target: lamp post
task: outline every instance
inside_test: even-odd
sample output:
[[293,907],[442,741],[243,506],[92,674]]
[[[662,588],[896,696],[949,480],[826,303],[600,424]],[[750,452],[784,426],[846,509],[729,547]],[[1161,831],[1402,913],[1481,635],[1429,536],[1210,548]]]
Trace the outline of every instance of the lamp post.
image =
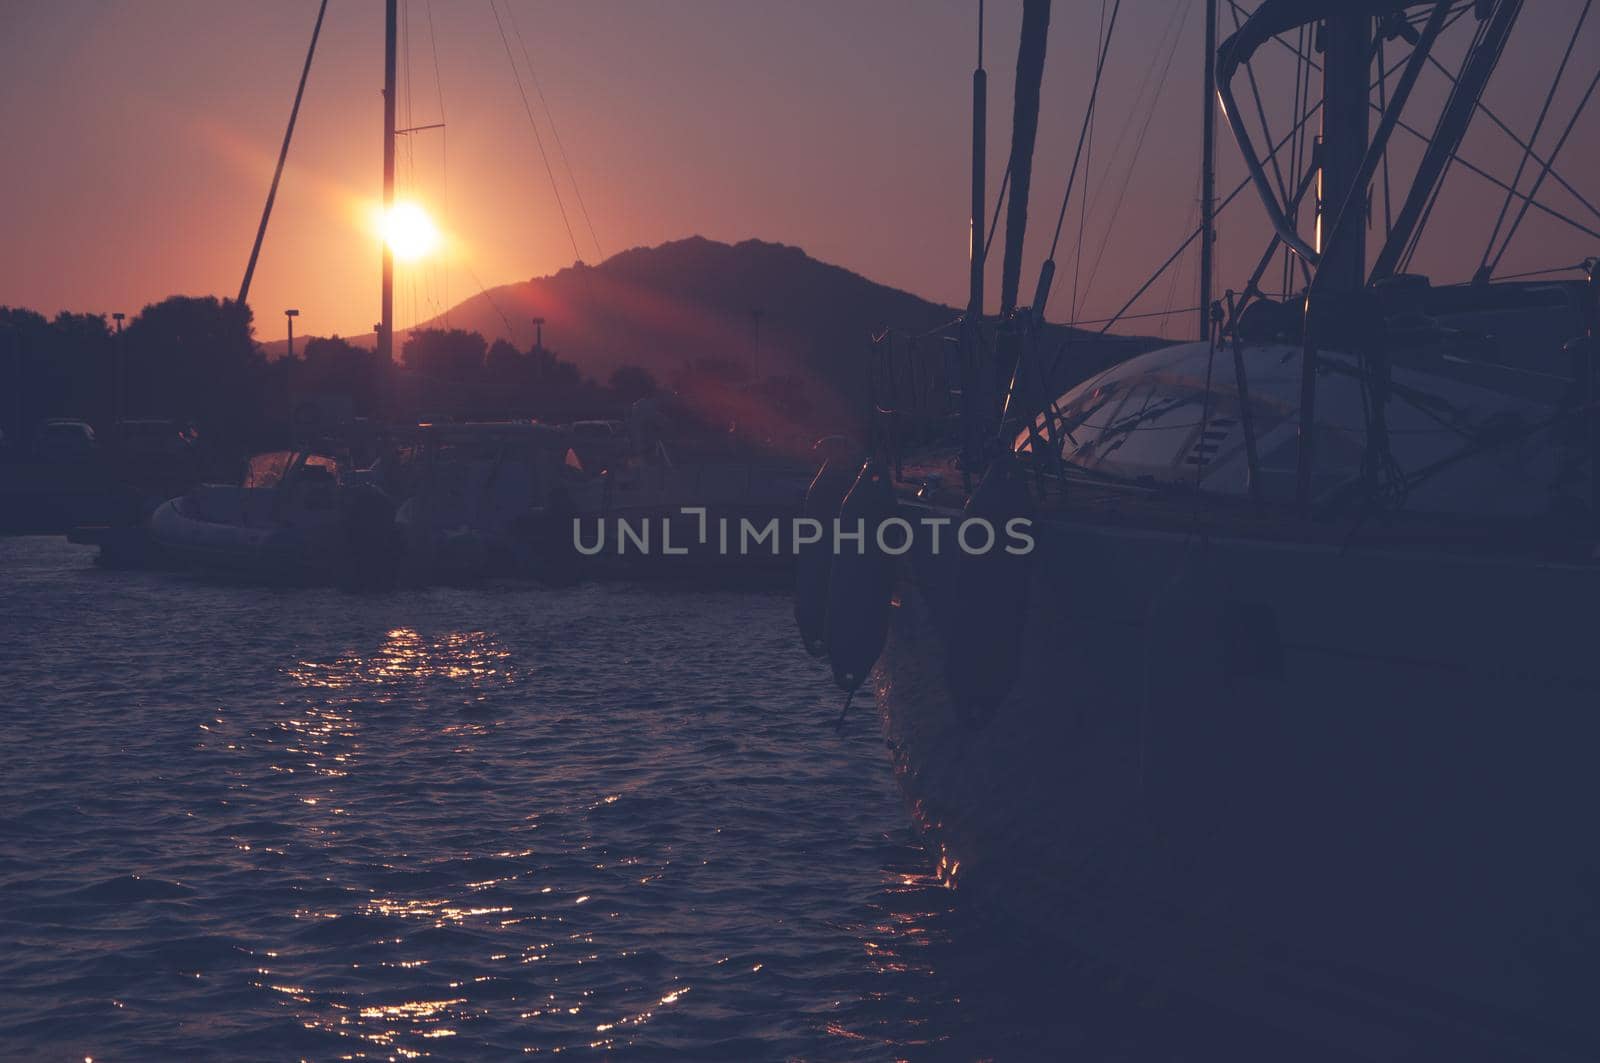
[[284,312],[286,318],[288,330],[288,345],[287,356],[292,361],[294,357],[294,344],[293,321],[295,317],[299,316],[299,309],[286,309]]
[[293,448],[295,441],[295,422],[293,396],[291,382],[294,357],[294,344],[293,321],[299,314],[298,309],[286,309],[284,313],[286,318],[288,338],[287,356],[284,367],[286,406],[288,416],[289,446]]
[[542,351],[543,347],[542,338],[542,328],[546,319],[543,317],[536,317],[531,318],[536,330],[535,352]]
[[115,346],[113,370],[113,422],[118,425],[125,419],[126,391],[126,377],[125,350],[123,338],[123,322],[126,315],[122,312],[114,312],[111,316],[115,324]]

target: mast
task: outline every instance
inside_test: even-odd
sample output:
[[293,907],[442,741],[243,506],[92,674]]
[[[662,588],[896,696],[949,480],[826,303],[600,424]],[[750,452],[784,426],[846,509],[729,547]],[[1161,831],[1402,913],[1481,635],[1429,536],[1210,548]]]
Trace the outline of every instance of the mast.
[[1010,159],[1011,183],[1007,211],[1006,242],[1003,263],[1000,313],[1003,319],[1015,310],[1019,282],[1034,150],[1039,116],[1040,94],[1051,7],[1050,0],[1024,0],[1021,41],[1019,46],[1013,116],[1013,136]]
[[982,315],[984,279],[985,249],[984,217],[986,206],[986,73],[983,66],[983,36],[984,4],[979,0],[978,61],[972,77],[972,137],[971,200],[969,262],[969,300],[967,314],[975,323]]
[[[385,86],[384,92],[383,193],[383,215],[386,222],[390,216],[394,203],[395,167],[396,65],[398,18],[398,0],[386,0]],[[387,365],[393,362],[393,281],[394,267],[393,252],[385,233],[382,250],[381,314],[377,345],[380,364]]]
[[1215,235],[1215,119],[1217,103],[1217,0],[1205,0],[1204,108],[1202,129],[1201,206],[1201,230],[1199,260],[1199,315],[1200,337],[1204,341],[1210,334],[1209,312],[1213,299],[1213,259]]
[[1367,10],[1327,16],[1322,28],[1324,47],[1322,132],[1316,224],[1316,248],[1320,257],[1317,282],[1319,290],[1330,292],[1356,291],[1365,286],[1366,241],[1364,225],[1346,225],[1336,247],[1329,239],[1338,223],[1337,213],[1344,206],[1364,214],[1367,204],[1365,190],[1354,189],[1367,153],[1369,136],[1370,82],[1372,47],[1372,16]]
[[[1331,240],[1340,223],[1336,214],[1341,208],[1365,213],[1366,190],[1353,187],[1360,176],[1368,149],[1372,15],[1363,11],[1328,15],[1320,27],[1324,47],[1322,137],[1318,145],[1318,192],[1316,210],[1316,239],[1317,267],[1313,287],[1317,295],[1359,292],[1365,285],[1365,242],[1363,226],[1349,225],[1342,241]],[[1318,362],[1312,320],[1317,308],[1307,294],[1297,446],[1296,507],[1303,513],[1309,510],[1315,461],[1315,414]]]
[[236,302],[242,305],[246,303],[257,263],[292,139],[311,66],[327,7],[327,0],[322,0],[317,16],[274,173],[267,196],[261,219]]

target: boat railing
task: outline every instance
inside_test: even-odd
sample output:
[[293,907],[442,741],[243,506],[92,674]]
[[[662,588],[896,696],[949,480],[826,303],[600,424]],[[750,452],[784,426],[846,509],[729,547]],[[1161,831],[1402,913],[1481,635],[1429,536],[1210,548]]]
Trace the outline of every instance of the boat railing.
[[871,338],[868,364],[869,400],[867,436],[871,451],[890,460],[897,478],[901,476],[901,457],[907,448],[959,444],[962,430],[963,391],[967,376],[962,369],[963,350],[956,338],[940,332],[918,334],[889,330]]

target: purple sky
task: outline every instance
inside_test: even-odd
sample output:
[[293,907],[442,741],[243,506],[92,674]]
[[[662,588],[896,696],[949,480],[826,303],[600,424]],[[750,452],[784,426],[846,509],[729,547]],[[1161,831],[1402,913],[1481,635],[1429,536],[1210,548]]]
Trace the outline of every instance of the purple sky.
[[[975,0],[629,0],[496,0],[524,37],[604,254],[690,235],[780,240],[894,286],[954,304],[965,300],[968,84],[975,51]],[[170,293],[236,293],[317,7],[316,0],[12,0],[0,6],[0,124],[7,140],[0,181],[0,302],[54,310],[130,311]],[[447,254],[400,272],[396,316],[402,328],[488,286],[555,271],[575,258],[487,0],[403,0],[401,124],[448,123],[401,144],[401,193],[426,205],[449,236]],[[377,244],[364,211],[380,191],[382,2],[333,0],[252,295],[262,338],[278,338],[285,306],[302,310],[296,331],[361,333],[377,318]],[[1195,223],[1200,99],[1200,6],[1186,0],[1128,2],[1112,51],[1089,174],[1090,217],[1079,267],[1080,318],[1111,312]],[[1087,92],[1101,3],[1057,0],[1048,57],[1024,292],[1030,292],[1054,223]],[[1488,101],[1515,130],[1529,130],[1582,0],[1540,0],[1525,17]],[[1481,178],[1457,170],[1415,266],[1444,280],[1469,276],[1481,256],[1500,198]],[[991,0],[986,48],[991,88],[991,195],[1005,166],[1020,2]],[[1523,226],[1500,272],[1578,262],[1600,244],[1535,214]],[[1221,283],[1238,285],[1260,249],[1260,209],[1246,192],[1220,221]],[[1600,203],[1600,107],[1592,107],[1573,134],[1557,167],[1586,198]],[[1541,143],[1549,148],[1593,73],[1600,42],[1600,14],[1587,25]],[[528,87],[583,257],[599,259],[532,85]],[[1508,180],[1520,152],[1483,122],[1467,144],[1470,159]],[[1283,132],[1292,92],[1285,52],[1260,67],[1273,129]],[[1071,314],[1077,209],[1064,228],[1052,319]],[[1186,258],[1175,278],[1158,283],[1138,309],[1192,306],[1194,263]],[[1430,72],[1418,94],[1417,122],[1429,127],[1444,81]],[[1229,139],[1218,147],[1223,193],[1242,176]],[[1549,183],[1539,197],[1600,227],[1568,194]],[[1140,322],[1149,331],[1190,329],[1187,317]],[[1458,30],[1440,55],[1452,67],[1464,40]],[[1146,123],[1146,104],[1165,71],[1165,90]]]

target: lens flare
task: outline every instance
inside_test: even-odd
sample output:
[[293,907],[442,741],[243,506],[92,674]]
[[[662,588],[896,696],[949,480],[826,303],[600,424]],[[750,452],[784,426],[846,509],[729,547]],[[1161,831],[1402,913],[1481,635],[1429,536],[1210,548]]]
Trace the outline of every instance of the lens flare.
[[439,232],[425,210],[415,203],[396,203],[382,219],[381,228],[382,236],[396,257],[404,261],[411,261],[424,257],[435,249],[439,242]]

